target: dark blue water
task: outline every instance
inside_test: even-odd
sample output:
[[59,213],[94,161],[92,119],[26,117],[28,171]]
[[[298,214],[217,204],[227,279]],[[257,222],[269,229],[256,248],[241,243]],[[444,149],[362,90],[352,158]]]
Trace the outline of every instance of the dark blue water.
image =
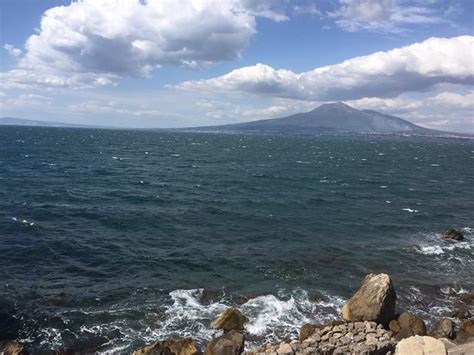
[[[295,326],[307,321],[320,321],[337,316],[341,306],[367,272],[388,272],[392,277],[399,295],[398,308],[412,310],[430,321],[458,303],[450,288],[460,291],[474,288],[474,141],[404,138],[312,138],[45,128],[0,127],[0,335],[25,341],[31,350],[95,348],[113,353],[126,352],[146,342],[175,335],[191,336],[203,342],[214,334],[208,328],[209,320],[242,295],[254,297],[240,308],[252,319],[247,328],[251,342],[294,334]],[[439,232],[452,227],[465,230],[467,241],[453,244],[440,239]],[[206,302],[200,300],[202,289],[215,290],[213,299]]]

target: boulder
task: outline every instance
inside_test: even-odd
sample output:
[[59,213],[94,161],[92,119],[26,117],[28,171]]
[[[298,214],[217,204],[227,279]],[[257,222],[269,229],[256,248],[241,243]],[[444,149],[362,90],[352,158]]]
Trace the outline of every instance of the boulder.
[[441,338],[454,339],[455,337],[455,325],[453,321],[449,319],[440,319],[436,324],[434,329],[433,330],[429,335],[435,338]]
[[464,237],[463,233],[457,230],[453,229],[449,229],[442,232],[442,237],[447,240],[463,241]]
[[460,329],[470,335],[474,335],[474,319],[465,319],[464,321],[463,319],[460,325]]
[[199,302],[204,305],[209,305],[219,300],[223,296],[223,292],[222,290],[210,289],[202,289],[199,295]]
[[321,326],[316,325],[307,323],[302,325],[299,332],[299,340],[302,341],[303,341],[315,333],[316,331],[321,329]]
[[460,308],[448,313],[448,315],[447,316],[451,318],[466,319],[470,318],[471,316],[469,309],[465,308]]
[[193,339],[187,338],[181,338],[177,339],[173,339],[160,342],[160,341],[154,343],[150,345],[148,345],[133,352],[133,355],[197,355],[201,354],[196,344]]
[[400,325],[397,320],[394,319],[390,321],[388,326],[390,330],[394,333],[398,333],[401,329]]
[[420,318],[412,314],[405,312],[399,315],[398,322],[399,323],[401,328],[407,327],[411,329],[415,335],[426,335],[426,326],[423,320]]
[[238,355],[243,352],[244,346],[244,336],[240,333],[234,330],[232,330],[219,337],[214,339],[207,345],[205,353],[207,355]]
[[281,343],[278,349],[277,350],[277,354],[280,355],[290,355],[294,354],[294,351],[290,344],[286,343]]
[[257,298],[259,295],[256,293],[244,293],[246,294],[241,294],[236,296],[233,298],[233,302],[238,305],[242,305],[246,303],[252,299]]
[[398,333],[396,334],[394,338],[398,341],[402,340],[403,339],[409,338],[415,335],[413,331],[408,327],[402,327]]
[[469,291],[471,292],[461,294],[461,300],[465,303],[470,305],[474,305],[474,289],[473,291]]
[[217,318],[211,323],[211,328],[216,329],[223,329],[224,331],[237,330],[241,330],[244,328],[244,324],[248,321],[248,318],[242,314],[239,310],[234,307],[229,307]]
[[394,318],[396,295],[391,279],[387,274],[369,274],[363,280],[360,287],[352,297],[347,301],[342,310],[342,316],[347,321],[374,321],[385,326]]
[[419,336],[415,335],[415,336],[401,340],[397,345],[395,351],[395,355],[423,355],[427,354],[432,355],[446,355],[447,351],[445,346],[443,342],[437,339],[431,337],[425,336]]
[[25,349],[24,345],[16,341],[6,340],[2,340],[4,341],[0,341],[0,354],[5,355],[26,355],[27,353],[26,349]]

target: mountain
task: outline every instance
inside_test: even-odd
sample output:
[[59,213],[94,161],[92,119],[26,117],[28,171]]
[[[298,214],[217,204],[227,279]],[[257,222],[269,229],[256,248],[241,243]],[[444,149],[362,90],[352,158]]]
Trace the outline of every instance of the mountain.
[[416,125],[397,117],[384,114],[371,110],[358,110],[344,103],[332,103],[328,104],[324,104],[309,112],[296,114],[287,117],[226,125],[195,128],[191,130],[222,132],[263,133],[270,133],[317,134],[366,133],[380,133],[384,134],[401,133],[409,133],[431,135],[447,133],[428,129]]
[[24,126],[47,127],[54,127],[77,128],[104,128],[97,126],[92,126],[76,124],[72,124],[57,122],[44,121],[36,120],[25,119],[6,117],[0,117],[0,125],[17,126]]

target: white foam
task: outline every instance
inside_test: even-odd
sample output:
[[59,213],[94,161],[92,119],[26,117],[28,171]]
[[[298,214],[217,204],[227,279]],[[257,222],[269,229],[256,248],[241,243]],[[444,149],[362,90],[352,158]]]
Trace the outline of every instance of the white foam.
[[417,210],[409,208],[404,208],[401,210],[406,211],[410,213],[417,213],[420,211],[418,210]]
[[436,246],[421,246],[419,249],[419,250],[421,254],[430,255],[437,255],[444,254],[443,248],[442,248],[438,245],[434,245]]

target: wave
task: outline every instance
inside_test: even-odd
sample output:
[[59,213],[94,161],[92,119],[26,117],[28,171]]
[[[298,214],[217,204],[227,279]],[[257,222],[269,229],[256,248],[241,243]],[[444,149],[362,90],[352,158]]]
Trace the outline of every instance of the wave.
[[429,233],[424,236],[421,243],[415,247],[416,252],[426,255],[433,255],[454,254],[454,252],[464,250],[471,250],[474,246],[474,234],[472,228],[468,227],[461,228],[465,236],[465,240],[454,242],[455,241],[444,240],[440,233]]

